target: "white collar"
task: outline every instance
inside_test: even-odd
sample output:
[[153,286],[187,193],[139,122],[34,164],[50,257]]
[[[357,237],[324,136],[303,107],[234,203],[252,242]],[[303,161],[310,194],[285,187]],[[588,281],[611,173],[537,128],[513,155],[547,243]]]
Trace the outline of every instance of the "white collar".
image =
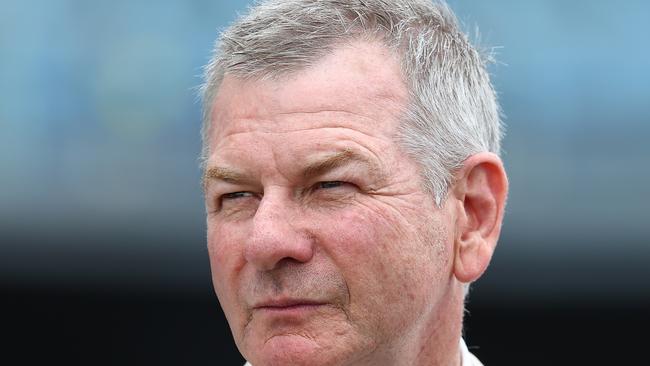
[[461,336],[460,342],[461,362],[461,366],[483,366],[483,364],[470,352],[469,351],[462,337]]

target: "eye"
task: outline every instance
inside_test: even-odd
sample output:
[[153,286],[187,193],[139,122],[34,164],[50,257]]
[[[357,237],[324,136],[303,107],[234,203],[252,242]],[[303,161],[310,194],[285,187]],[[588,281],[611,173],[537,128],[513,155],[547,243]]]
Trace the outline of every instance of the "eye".
[[216,207],[215,212],[222,212],[228,214],[233,214],[237,213],[248,212],[256,207],[259,199],[259,195],[253,192],[247,191],[237,191],[233,192],[225,193],[218,197],[218,201],[216,203]]
[[323,182],[318,182],[316,186],[317,189],[328,189],[335,188],[343,186],[346,182],[338,181],[325,181]]
[[253,197],[253,193],[245,191],[238,191],[240,192],[235,192],[227,193],[221,196],[221,200],[223,201],[228,200],[233,200],[241,198],[249,197]]
[[220,196],[218,203],[219,207],[223,208],[230,207],[239,206],[245,202],[248,202],[249,199],[255,196],[254,193],[246,191],[239,191],[235,192],[226,193]]
[[352,183],[344,181],[321,181],[313,184],[308,191],[309,195],[307,197],[309,202],[316,205],[321,208],[324,207],[336,208],[341,207],[340,204],[345,204],[355,197],[355,196],[359,191],[359,187]]
[[352,192],[357,190],[359,188],[354,184],[349,182],[343,181],[322,181],[318,182],[312,186],[311,191],[315,193],[322,190],[322,194],[339,194]]

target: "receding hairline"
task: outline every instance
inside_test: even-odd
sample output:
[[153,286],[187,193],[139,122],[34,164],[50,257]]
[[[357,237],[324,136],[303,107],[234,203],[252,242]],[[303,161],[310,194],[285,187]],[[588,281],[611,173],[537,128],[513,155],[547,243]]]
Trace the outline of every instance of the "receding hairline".
[[386,55],[386,59],[395,63],[395,70],[399,77],[400,86],[405,91],[404,95],[394,92],[394,88],[384,88],[377,90],[376,98],[386,100],[391,102],[407,104],[410,99],[408,95],[409,91],[408,79],[404,73],[402,65],[402,50],[395,48],[387,41],[376,35],[359,34],[336,40],[324,45],[321,57],[311,59],[293,67],[281,68],[269,70],[264,68],[256,71],[241,72],[227,68],[222,69],[219,78],[211,81],[214,83],[204,86],[210,91],[202,96],[205,109],[204,124],[211,129],[213,122],[213,116],[216,99],[220,94],[226,81],[252,85],[260,83],[282,84],[288,82],[317,67],[326,59],[343,50],[356,50],[363,47],[373,47]]
[[[390,48],[385,42],[372,38],[356,38],[334,44],[327,51],[324,57],[313,63],[307,64],[298,69],[267,78],[258,78],[250,75],[244,76],[227,72],[223,74],[219,85],[208,103],[210,110],[209,120],[204,126],[205,143],[210,151],[213,147],[213,134],[218,126],[234,116],[229,112],[241,112],[241,109],[234,109],[227,107],[228,100],[245,90],[251,88],[283,88],[294,81],[303,80],[313,80],[310,72],[315,71],[330,59],[337,63],[342,62],[340,57],[347,57],[346,60],[352,59],[354,63],[360,63],[371,72],[362,71],[354,75],[364,74],[371,78],[372,82],[361,81],[355,85],[362,85],[362,92],[367,94],[367,100],[383,108],[394,117],[398,124],[403,123],[404,115],[411,99],[407,82],[401,66],[400,54],[395,50]],[[359,115],[364,118],[369,118],[346,108],[355,104],[332,104],[330,99],[322,105],[318,105],[312,109],[301,109],[302,105],[294,105],[290,107],[291,113],[318,113],[322,111],[337,112]],[[335,66],[326,66],[332,71],[340,70]],[[226,89],[228,97],[220,101],[220,96],[226,95]],[[367,53],[376,54],[376,57],[367,57]],[[391,64],[390,68],[383,69],[384,64]],[[349,99],[342,99],[343,103],[347,103]],[[378,59],[384,60],[377,64]]]

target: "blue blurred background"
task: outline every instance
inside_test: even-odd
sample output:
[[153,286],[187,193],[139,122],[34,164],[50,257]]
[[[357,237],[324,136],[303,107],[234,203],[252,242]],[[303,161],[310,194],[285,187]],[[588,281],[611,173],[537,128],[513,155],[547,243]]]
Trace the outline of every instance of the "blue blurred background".
[[[159,1],[1,0],[0,5],[0,282],[17,344],[34,344],[37,333],[57,355],[68,360],[115,363],[195,364],[209,362],[216,353],[233,364],[240,362],[211,289],[198,165],[200,110],[195,92],[218,31],[246,9],[247,1]],[[567,341],[586,346],[607,342],[613,354],[630,346],[622,340],[611,340],[611,334],[626,333],[633,341],[648,324],[646,307],[650,304],[649,173],[650,99],[650,3],[639,0],[619,1],[502,0],[484,1],[456,0],[449,2],[470,34],[479,25],[481,44],[494,47],[498,62],[490,68],[506,116],[507,132],[503,154],[512,187],[503,234],[492,265],[471,294],[466,337],[486,363],[518,364],[514,344],[522,355],[538,352],[539,365],[552,361]],[[602,349],[593,358],[602,360]]]

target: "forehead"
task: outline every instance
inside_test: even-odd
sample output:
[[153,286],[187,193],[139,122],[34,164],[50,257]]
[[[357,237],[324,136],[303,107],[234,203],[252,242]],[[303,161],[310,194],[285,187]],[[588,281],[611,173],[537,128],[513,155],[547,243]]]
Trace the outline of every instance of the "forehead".
[[[210,144],[212,150],[221,138],[246,131],[277,132],[325,127],[329,124],[345,125],[348,120],[351,128],[375,132],[378,128],[394,130],[397,117],[405,104],[407,96],[397,57],[381,44],[358,41],[334,48],[332,52],[314,65],[283,78],[272,80],[246,80],[226,75],[215,98],[211,117]],[[307,118],[309,114],[316,118]]]

